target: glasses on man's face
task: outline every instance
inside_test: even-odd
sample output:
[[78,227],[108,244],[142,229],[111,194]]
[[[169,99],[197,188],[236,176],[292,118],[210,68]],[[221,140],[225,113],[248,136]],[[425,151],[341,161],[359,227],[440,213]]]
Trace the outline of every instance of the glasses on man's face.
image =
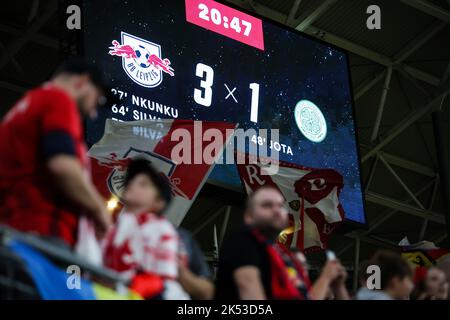
[[278,202],[267,200],[269,201],[264,201],[260,203],[260,206],[265,209],[279,209],[283,211],[284,212],[288,212],[288,210],[284,202]]

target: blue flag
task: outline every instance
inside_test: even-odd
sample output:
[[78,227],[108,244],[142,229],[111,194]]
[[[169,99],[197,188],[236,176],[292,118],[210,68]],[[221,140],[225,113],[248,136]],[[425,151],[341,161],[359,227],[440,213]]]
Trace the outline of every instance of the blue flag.
[[73,275],[65,272],[56,266],[40,253],[31,247],[17,240],[13,240],[8,245],[9,249],[12,251],[22,259],[29,274],[34,282],[39,293],[42,299],[47,300],[96,300],[93,288],[92,283],[82,278],[80,280],[80,289],[69,289],[68,283],[68,278]]

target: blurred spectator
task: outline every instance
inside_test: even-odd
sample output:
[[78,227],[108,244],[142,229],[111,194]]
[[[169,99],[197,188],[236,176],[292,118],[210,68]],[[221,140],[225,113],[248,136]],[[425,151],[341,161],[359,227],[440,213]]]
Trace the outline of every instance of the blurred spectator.
[[189,294],[192,299],[205,300],[209,300],[213,298],[214,290],[214,285],[211,280],[212,276],[211,272],[204,258],[201,250],[198,244],[192,236],[190,232],[179,227],[178,231],[182,241],[187,257],[188,262],[187,266],[181,259],[179,267],[179,276],[178,280],[183,287],[185,291]]
[[22,231],[36,233],[46,239],[65,247],[74,245],[76,241],[76,233],[80,215],[85,214],[95,222],[97,233],[101,235],[106,232],[110,224],[110,217],[105,208],[105,204],[88,177],[88,161],[83,136],[83,117],[93,117],[96,113],[99,99],[103,94],[104,86],[100,69],[81,60],[73,60],[65,63],[58,69],[51,80],[40,87],[27,92],[6,115],[0,125],[0,218],[0,222]]
[[225,240],[220,252],[217,279],[216,299],[223,300],[234,300],[238,299],[249,300],[274,299],[309,299],[313,298],[324,299],[332,283],[341,289],[342,282],[345,278],[345,272],[338,261],[328,261],[315,287],[311,286],[309,278],[303,262],[287,249],[275,242],[280,233],[288,225],[288,212],[284,205],[285,201],[281,193],[273,187],[262,187],[249,196],[245,216],[245,225],[230,237]]
[[381,250],[376,252],[373,258],[369,261],[368,265],[374,265],[380,267],[380,289],[370,289],[359,291],[357,297],[358,300],[408,300],[413,289],[412,272],[410,265],[398,253],[385,250]]
[[[450,255],[446,255],[448,256],[443,257],[438,261],[437,266],[439,269],[443,271],[446,275],[447,282],[450,284]],[[450,297],[450,285],[449,288],[447,295],[447,299],[449,299]]]
[[[124,186],[123,200],[125,204],[124,211],[120,214],[116,225],[107,236],[103,245],[104,249],[104,262],[105,266],[120,272],[129,277],[131,283],[130,288],[146,299],[188,299],[189,297],[177,281],[179,274],[179,257],[181,242],[177,230],[162,214],[165,207],[171,202],[171,189],[164,177],[153,168],[147,160],[139,159],[131,162],[127,170]],[[182,256],[181,261],[186,262],[186,257]]]
[[419,300],[447,300],[448,296],[448,291],[449,285],[445,273],[437,267],[433,267],[429,269],[422,267],[416,268],[415,279],[416,286],[412,294],[412,299]]
[[347,279],[347,273],[345,269],[338,260],[330,260],[332,261],[327,261],[323,269],[319,278],[315,281],[311,291],[312,291],[312,296],[317,300],[331,299],[338,300],[349,300],[350,297],[346,288],[345,283]]
[[367,280],[370,274],[369,272],[368,274],[368,268],[371,264],[372,263],[368,260],[364,260],[366,261],[361,262],[359,267],[358,278],[358,282],[359,288],[357,292],[356,291],[355,299],[358,300],[364,300],[364,297],[370,294],[371,288],[370,290],[367,286]]

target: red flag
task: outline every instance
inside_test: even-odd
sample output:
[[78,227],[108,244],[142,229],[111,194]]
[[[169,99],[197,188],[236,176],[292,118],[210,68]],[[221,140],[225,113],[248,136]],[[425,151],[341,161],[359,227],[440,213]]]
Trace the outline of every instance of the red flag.
[[[205,133],[213,130],[221,137],[221,141],[213,141],[220,146],[213,153],[213,158],[217,159],[221,154],[224,146],[232,136],[235,128],[234,124],[222,122],[204,122],[189,120],[151,120],[127,122],[116,122],[108,119],[106,123],[104,137],[89,150],[89,155],[92,160],[92,167],[94,182],[102,194],[109,198],[112,194],[120,199],[123,190],[125,174],[128,163],[134,158],[139,157],[147,159],[158,170],[167,177],[168,181],[171,185],[174,196],[173,202],[167,212],[167,216],[175,225],[179,225],[184,217],[207,178],[214,165],[213,161],[205,161],[203,157],[205,149],[211,149],[211,139],[203,139]],[[183,141],[188,144],[184,151],[192,161],[188,162],[183,162],[172,157],[173,149],[180,146],[180,139],[175,137],[174,132],[189,134],[189,141]]]

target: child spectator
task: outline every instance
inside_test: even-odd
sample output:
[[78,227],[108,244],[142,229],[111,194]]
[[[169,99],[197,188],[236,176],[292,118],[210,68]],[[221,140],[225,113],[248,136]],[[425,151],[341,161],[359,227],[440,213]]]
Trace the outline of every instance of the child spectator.
[[188,299],[187,295],[177,281],[178,277],[178,263],[181,243],[176,229],[162,214],[165,208],[171,201],[171,188],[163,176],[155,171],[146,160],[139,159],[132,161],[127,170],[124,187],[123,200],[125,204],[124,210],[119,216],[116,225],[107,236],[104,245],[104,260],[105,266],[127,275],[131,282],[130,288],[138,293],[146,299]]

